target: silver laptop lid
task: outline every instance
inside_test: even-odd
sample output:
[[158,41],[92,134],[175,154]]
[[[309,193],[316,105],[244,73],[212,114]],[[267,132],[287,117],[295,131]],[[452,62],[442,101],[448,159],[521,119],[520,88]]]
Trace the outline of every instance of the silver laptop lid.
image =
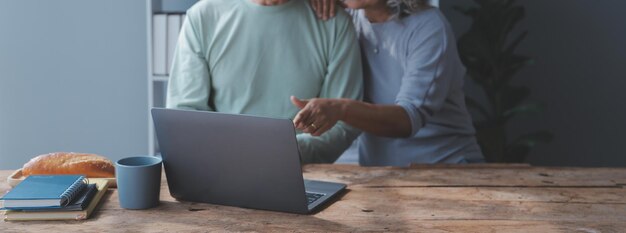
[[153,108],[152,113],[171,195],[177,199],[191,201],[297,213],[304,213],[308,211],[299,153],[293,125],[291,120],[201,111],[194,111]]

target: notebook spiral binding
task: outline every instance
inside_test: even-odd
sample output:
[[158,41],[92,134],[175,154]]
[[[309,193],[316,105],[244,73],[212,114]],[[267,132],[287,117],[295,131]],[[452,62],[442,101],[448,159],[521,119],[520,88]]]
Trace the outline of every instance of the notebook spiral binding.
[[82,175],[81,179],[76,180],[61,196],[61,206],[65,206],[69,204],[73,199],[85,186],[85,184],[89,181],[83,176]]

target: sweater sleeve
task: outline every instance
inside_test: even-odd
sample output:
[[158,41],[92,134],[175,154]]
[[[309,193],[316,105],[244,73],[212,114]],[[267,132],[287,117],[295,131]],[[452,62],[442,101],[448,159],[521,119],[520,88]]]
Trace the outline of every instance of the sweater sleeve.
[[455,52],[448,48],[449,39],[443,22],[432,21],[422,25],[419,30],[413,29],[413,33],[410,36],[407,48],[408,52],[405,66],[405,70],[402,80],[400,90],[396,97],[396,104],[402,107],[407,113],[411,121],[412,128],[411,135],[415,135],[429,120],[433,116],[442,108],[448,95],[453,76],[448,70],[449,53]]
[[175,51],[172,66],[170,71],[166,103],[166,108],[175,108],[195,110],[212,110],[209,106],[209,99],[211,86],[210,79],[211,79],[207,62],[204,57],[204,53],[201,38],[195,24],[199,19],[199,15],[190,10],[187,14],[187,18],[183,24]]
[[[337,98],[362,99],[363,84],[362,83],[362,67],[360,53],[353,26],[351,22],[345,14],[343,20],[338,26],[337,34],[333,44],[330,49],[329,56],[328,68],[319,97],[322,98]],[[354,139],[360,134],[359,130],[348,125],[340,121],[332,128],[320,136],[316,137],[309,134],[301,134],[297,135],[298,142],[300,147],[301,157],[303,163],[332,163],[349,147]]]

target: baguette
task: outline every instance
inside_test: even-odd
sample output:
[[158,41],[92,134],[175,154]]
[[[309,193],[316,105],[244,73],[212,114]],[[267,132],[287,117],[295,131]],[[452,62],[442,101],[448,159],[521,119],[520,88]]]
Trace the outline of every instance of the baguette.
[[98,155],[92,154],[60,152],[52,153],[40,155],[32,159],[23,166],[22,173],[24,176],[33,175],[60,174],[80,174],[85,175],[90,178],[111,178],[115,177],[115,168],[111,161],[104,157]]

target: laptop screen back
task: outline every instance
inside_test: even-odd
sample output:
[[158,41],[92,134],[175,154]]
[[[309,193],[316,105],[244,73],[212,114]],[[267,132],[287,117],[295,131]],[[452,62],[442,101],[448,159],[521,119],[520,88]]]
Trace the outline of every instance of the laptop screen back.
[[188,201],[237,206],[241,207],[303,213],[307,212],[306,201],[298,148],[293,125],[290,120],[199,111],[193,111],[153,108],[152,113],[171,195],[175,198]]

